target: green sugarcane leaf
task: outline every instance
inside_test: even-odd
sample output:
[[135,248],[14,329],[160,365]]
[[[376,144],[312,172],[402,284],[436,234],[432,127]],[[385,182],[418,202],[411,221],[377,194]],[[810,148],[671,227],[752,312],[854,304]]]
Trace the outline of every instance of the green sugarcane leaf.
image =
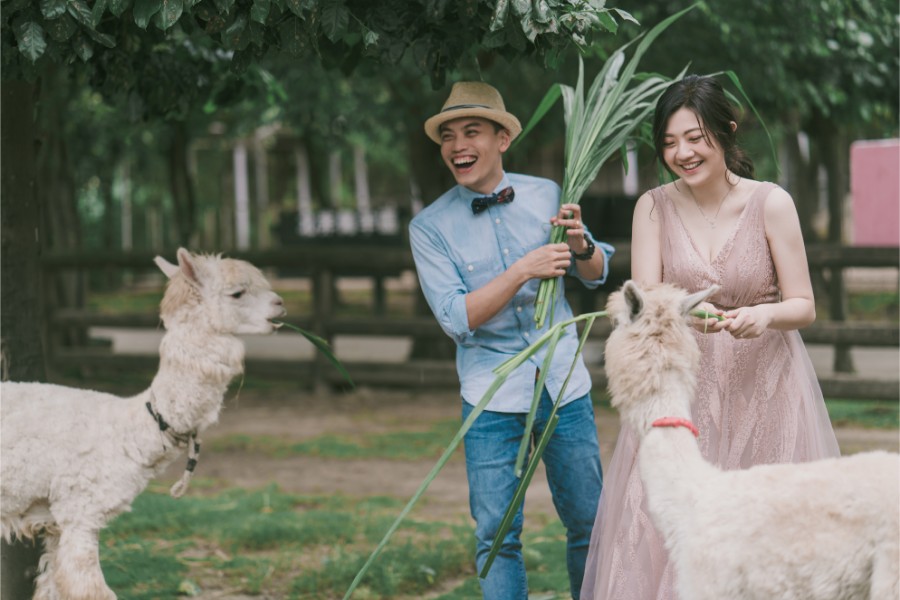
[[[565,146],[565,163],[561,203],[579,203],[582,196],[607,160],[632,137],[652,111],[657,99],[670,81],[662,77],[635,73],[638,63],[652,42],[672,23],[693,7],[689,7],[666,19],[646,33],[624,45],[610,56],[598,73],[588,91],[588,98],[583,98],[584,82],[583,61],[579,60],[579,74],[575,89],[558,83],[563,98],[566,129]],[[535,303],[535,324],[541,329],[548,320],[552,326],[558,285],[555,279],[541,281]],[[625,63],[625,51],[633,44],[637,44],[634,55]],[[564,232],[554,229],[551,233],[551,241],[562,240]]]
[[[491,549],[480,574],[482,578],[486,577],[515,517],[524,498],[524,494],[536,468],[559,420],[557,412],[569,382],[577,364],[589,335],[595,319],[599,316],[606,315],[606,311],[598,313],[591,313],[569,321],[568,325],[572,325],[579,320],[587,321],[579,340],[579,344],[574,355],[568,372],[548,418],[548,424],[538,441],[533,455],[529,461],[525,474],[520,480],[512,499],[508,506],[494,539]],[[545,369],[551,360],[555,349],[555,345],[548,349],[548,355],[545,360]],[[559,334],[566,325],[562,325],[556,330]],[[530,431],[526,430],[524,437],[530,437]]]
[[281,321],[275,321],[278,323],[301,334],[308,340],[330,361],[346,380],[350,383],[351,387],[356,387],[349,373],[346,369],[340,362],[334,354],[330,346],[326,340],[312,333],[294,325]]
[[711,313],[701,309],[697,309],[690,312],[692,316],[702,319],[708,319],[712,318],[717,320],[721,322],[725,320],[725,317],[717,314]]
[[519,481],[511,501],[496,533],[490,551],[479,575],[482,579],[486,577],[502,545],[504,539],[524,499],[524,495],[536,469],[540,458],[559,420],[558,415],[554,415],[548,419],[548,423],[535,449],[534,454],[529,461],[525,474]]
[[507,378],[506,376],[498,376],[464,422],[441,456],[397,517],[355,577],[344,596],[344,600],[348,600],[361,582],[365,574],[389,541],[393,534],[447,462],[474,422],[484,409]]
[[767,136],[772,153],[774,164],[776,165],[777,173],[780,173],[780,169],[779,162],[777,158],[776,149],[771,135],[765,123],[757,111],[754,105],[745,91],[736,73],[730,70],[727,70],[723,72],[732,82],[747,102],[755,116],[762,126]]
[[560,84],[553,84],[549,89],[539,104],[532,116],[523,130],[513,143],[513,148],[517,144],[539,123],[560,97],[561,93]]
[[521,477],[523,465],[530,442],[535,417],[540,401],[548,372],[552,363],[552,359],[561,336],[563,329],[559,328],[553,334],[549,342],[546,355],[541,367],[539,375],[534,387],[534,391],[531,406],[526,418],[525,428],[520,445],[516,461],[514,470],[516,477]]

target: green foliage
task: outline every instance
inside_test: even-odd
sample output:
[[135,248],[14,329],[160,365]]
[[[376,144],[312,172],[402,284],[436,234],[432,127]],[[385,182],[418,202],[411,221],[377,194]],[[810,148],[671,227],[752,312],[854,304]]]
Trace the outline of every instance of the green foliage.
[[[552,60],[569,45],[588,46],[595,32],[616,30],[616,19],[632,19],[626,12],[605,8],[595,0],[541,0],[535,3],[514,1],[511,13],[505,0],[492,3],[472,1],[454,3],[430,0],[203,0],[135,0],[130,8],[128,0],[94,0],[90,5],[82,0],[9,0],[4,9],[4,30],[13,25],[16,36],[3,35],[3,77],[34,76],[50,63],[71,64],[73,52],[85,62],[117,55],[149,54],[159,46],[228,51],[231,63],[240,70],[270,54],[285,54],[298,57],[313,53],[324,62],[350,72],[363,59],[396,65],[406,53],[412,53],[419,68],[429,75],[435,87],[442,85],[448,71],[482,48],[536,55]],[[48,42],[43,33],[50,28],[69,35],[52,36]],[[76,26],[59,24],[68,15]]]
[[[107,584],[113,589],[119,591],[119,597],[126,597],[130,600],[154,600],[161,597],[160,593],[168,590],[171,597],[177,596],[175,592],[188,569],[177,557],[178,553],[186,548],[189,544],[183,544],[168,546],[157,540],[137,536],[113,539],[109,536],[104,536],[105,543],[101,546],[101,563]],[[127,595],[122,594],[122,590],[129,590]]]
[[[900,69],[900,33],[898,27],[896,2],[885,0],[803,2],[799,0],[759,3],[750,3],[740,0],[699,1],[698,9],[684,18],[648,55],[647,60],[662,72],[671,72],[690,62],[692,72],[701,74],[734,69],[767,123],[788,125],[794,133],[798,125],[811,126],[812,117],[829,118],[832,122],[861,129],[867,136],[886,137],[896,134],[900,84],[897,74]],[[656,1],[642,3],[634,14],[641,22],[657,22],[690,0],[675,3]],[[609,40],[600,40],[600,44],[609,45]]]
[[344,459],[379,458],[397,460],[418,460],[437,457],[460,424],[455,419],[436,422],[427,431],[393,431],[389,433],[377,434],[368,433],[351,436],[343,436],[328,434],[299,443],[295,443],[267,436],[252,436],[241,434],[234,434],[208,442],[213,451],[243,451],[260,452],[272,456],[281,457],[294,455]]
[[826,406],[833,425],[838,426],[850,426],[878,428],[888,428],[895,429],[900,427],[900,406],[895,402],[864,401],[848,399],[838,399],[826,399]]
[[[101,534],[101,559],[109,585],[123,598],[147,599],[176,597],[182,593],[203,591],[204,573],[218,573],[235,590],[246,594],[279,593],[274,587],[293,595],[333,596],[340,592],[364,560],[357,547],[368,539],[366,532],[374,522],[382,526],[386,511],[396,510],[398,500],[376,497],[353,502],[339,496],[317,497],[290,495],[272,486],[261,491],[229,490],[210,497],[193,496],[175,500],[161,493],[145,492],[135,500],[133,511],[117,517]],[[471,527],[444,523],[409,521],[401,531],[404,543],[386,556],[368,586],[374,597],[388,598],[398,592],[419,592],[433,587],[442,579],[453,577],[468,569],[471,561]],[[270,576],[277,572],[280,580],[274,583]]]

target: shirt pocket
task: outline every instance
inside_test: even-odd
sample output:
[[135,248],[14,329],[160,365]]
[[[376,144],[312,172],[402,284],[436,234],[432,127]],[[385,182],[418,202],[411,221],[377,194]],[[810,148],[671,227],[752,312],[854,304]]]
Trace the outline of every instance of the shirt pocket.
[[497,259],[489,257],[485,258],[468,258],[462,257],[457,261],[457,266],[466,287],[469,292],[478,290],[500,274],[502,269],[502,265]]

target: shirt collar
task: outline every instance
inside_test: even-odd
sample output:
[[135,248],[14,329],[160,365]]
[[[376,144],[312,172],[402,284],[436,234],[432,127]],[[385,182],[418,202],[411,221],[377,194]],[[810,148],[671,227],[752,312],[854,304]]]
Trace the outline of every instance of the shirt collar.
[[[457,188],[459,196],[464,202],[469,203],[475,198],[485,196],[485,194],[474,191],[461,185],[457,185]],[[496,193],[505,188],[511,185],[508,177],[505,171],[504,172],[501,180],[491,193]]]

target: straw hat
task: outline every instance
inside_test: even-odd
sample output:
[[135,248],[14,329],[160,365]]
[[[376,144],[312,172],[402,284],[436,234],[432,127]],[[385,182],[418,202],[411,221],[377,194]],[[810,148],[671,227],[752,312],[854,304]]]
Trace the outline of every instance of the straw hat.
[[494,121],[509,131],[511,141],[521,133],[522,128],[518,119],[506,111],[502,97],[494,87],[482,82],[458,82],[453,85],[451,92],[440,113],[433,116],[426,121],[424,127],[426,134],[434,141],[440,145],[440,126],[447,121],[465,117],[478,117]]

